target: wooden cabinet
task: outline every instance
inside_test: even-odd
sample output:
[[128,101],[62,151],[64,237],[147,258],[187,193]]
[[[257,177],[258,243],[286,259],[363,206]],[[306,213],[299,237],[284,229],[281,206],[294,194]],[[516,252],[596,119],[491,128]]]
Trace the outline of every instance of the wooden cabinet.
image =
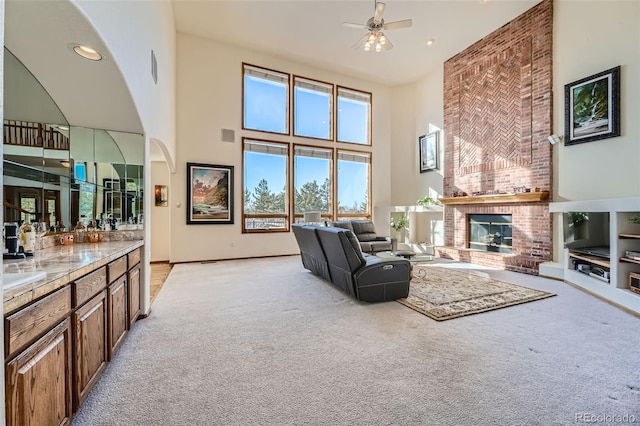
[[70,321],[67,317],[60,323],[13,359],[7,363],[5,372],[6,390],[6,422],[7,426],[69,425],[72,414],[71,397],[72,393],[71,380],[71,334]]
[[108,358],[107,343],[107,292],[104,290],[73,313],[74,355],[73,359],[74,371],[74,394],[73,403],[75,411],[81,405],[107,365]]
[[128,299],[129,319],[129,329],[131,329],[140,314],[141,307],[140,300],[140,265],[138,264],[128,271],[128,289],[129,295]]
[[5,337],[5,390],[6,424],[12,426],[66,425],[70,423],[72,415],[81,405],[124,340],[127,332],[140,314],[141,249],[137,248],[104,266],[99,267],[69,284],[4,317]]
[[127,308],[127,276],[123,275],[114,282],[108,288],[108,356],[110,361],[122,343],[127,332],[128,321]]

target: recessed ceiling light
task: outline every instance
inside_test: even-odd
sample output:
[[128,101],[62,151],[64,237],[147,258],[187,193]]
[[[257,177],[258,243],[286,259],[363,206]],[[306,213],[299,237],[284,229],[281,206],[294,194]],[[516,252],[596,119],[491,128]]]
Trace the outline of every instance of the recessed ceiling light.
[[95,61],[100,61],[103,57],[101,53],[87,46],[81,45],[74,45],[73,48],[74,52],[83,57],[90,60]]
[[431,38],[432,39],[428,39],[426,42],[427,45],[433,45],[435,43],[435,39]]

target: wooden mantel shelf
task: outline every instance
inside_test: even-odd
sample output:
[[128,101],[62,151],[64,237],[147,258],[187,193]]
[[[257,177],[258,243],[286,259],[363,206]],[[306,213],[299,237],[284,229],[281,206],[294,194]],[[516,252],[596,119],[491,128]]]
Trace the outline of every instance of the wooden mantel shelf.
[[492,194],[473,196],[449,197],[440,199],[441,203],[446,205],[461,204],[489,204],[522,203],[540,202],[548,199],[549,195],[549,191],[541,191],[537,192],[514,193],[510,194]]

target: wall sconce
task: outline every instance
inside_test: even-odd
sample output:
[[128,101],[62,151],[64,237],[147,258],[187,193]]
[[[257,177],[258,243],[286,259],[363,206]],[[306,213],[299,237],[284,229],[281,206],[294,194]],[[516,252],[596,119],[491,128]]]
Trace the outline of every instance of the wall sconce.
[[556,145],[555,144],[563,141],[563,135],[559,136],[555,134],[551,134],[553,135],[548,136],[549,143],[552,145]]

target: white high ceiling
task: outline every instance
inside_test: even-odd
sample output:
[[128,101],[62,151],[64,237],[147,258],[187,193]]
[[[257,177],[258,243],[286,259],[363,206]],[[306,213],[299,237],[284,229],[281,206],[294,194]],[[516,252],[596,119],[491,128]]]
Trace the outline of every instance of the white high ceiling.
[[[390,85],[412,82],[424,76],[451,57],[536,4],[537,0],[464,0],[418,1],[386,0],[385,22],[412,18],[414,25],[410,28],[388,31],[387,35],[396,47],[378,54],[350,48],[366,31],[342,27],[343,22],[365,23],[374,13],[374,0],[317,1],[307,0],[283,1],[263,0],[173,0],[177,31],[252,49],[269,52],[275,55],[334,71]],[[74,125],[141,133],[143,129],[133,101],[116,63],[110,58],[108,49],[83,15],[68,1],[46,0],[5,0],[5,45],[27,66],[50,93],[70,123]],[[107,54],[106,60],[95,63],[81,59],[70,50],[70,44],[79,42],[91,45]],[[427,46],[425,41],[431,38],[437,40],[433,46]]]
[[[378,53],[351,48],[367,31],[343,27],[342,22],[365,23],[374,13],[374,0],[319,1],[315,0],[278,1],[268,0],[241,1],[235,0],[173,0],[176,27],[178,31],[255,50],[265,51],[286,58],[334,71],[389,85],[397,85],[416,81],[437,67],[441,67],[443,62],[535,5],[540,0],[426,0],[418,1],[386,0],[385,22],[407,19],[414,20],[411,28],[393,30],[385,32],[395,47],[391,50]],[[432,38],[436,41],[432,46],[427,46],[426,41]]]

